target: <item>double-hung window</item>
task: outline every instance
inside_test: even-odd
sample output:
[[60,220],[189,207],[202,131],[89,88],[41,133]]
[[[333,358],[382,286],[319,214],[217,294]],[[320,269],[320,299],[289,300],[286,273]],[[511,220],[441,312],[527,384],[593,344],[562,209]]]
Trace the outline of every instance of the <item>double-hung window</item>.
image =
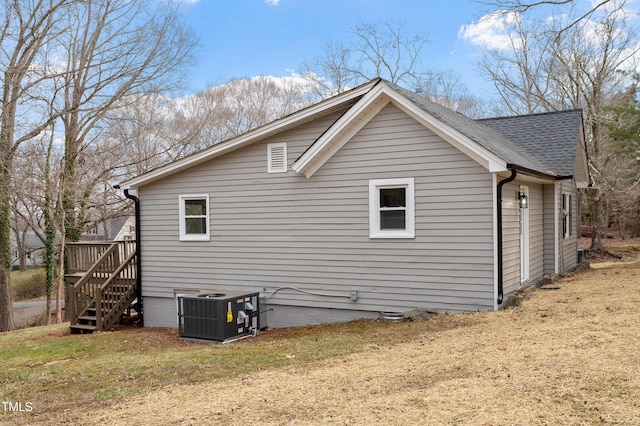
[[209,194],[203,195],[182,195],[179,197],[180,235],[180,241],[210,241],[209,218]]
[[370,234],[370,238],[415,238],[414,195],[414,178],[403,178],[401,179],[382,179],[369,181]]

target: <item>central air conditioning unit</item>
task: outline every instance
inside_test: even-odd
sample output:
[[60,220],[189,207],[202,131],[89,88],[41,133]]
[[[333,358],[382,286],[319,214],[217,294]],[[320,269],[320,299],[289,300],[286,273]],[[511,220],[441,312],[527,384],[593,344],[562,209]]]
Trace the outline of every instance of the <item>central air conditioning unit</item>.
[[203,293],[196,295],[182,295],[177,297],[178,305],[178,314],[179,334],[180,338],[199,340],[209,340],[221,342],[228,342],[253,335],[260,329],[259,318],[259,300],[258,293],[245,293],[229,291]]

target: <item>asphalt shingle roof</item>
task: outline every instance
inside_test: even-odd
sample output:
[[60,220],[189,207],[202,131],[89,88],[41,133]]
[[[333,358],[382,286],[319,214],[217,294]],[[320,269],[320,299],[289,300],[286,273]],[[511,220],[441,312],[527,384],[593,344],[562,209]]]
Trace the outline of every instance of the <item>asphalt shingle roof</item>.
[[573,170],[582,121],[581,110],[564,111],[529,115],[474,120],[387,81],[390,86],[423,110],[462,133],[489,151],[511,164],[551,176],[570,176],[574,174]]
[[570,110],[529,115],[478,120],[478,122],[483,124],[506,136],[524,153],[531,158],[538,164],[550,171],[562,176],[570,176],[574,174],[574,168],[577,145],[579,138],[582,121],[582,110]]

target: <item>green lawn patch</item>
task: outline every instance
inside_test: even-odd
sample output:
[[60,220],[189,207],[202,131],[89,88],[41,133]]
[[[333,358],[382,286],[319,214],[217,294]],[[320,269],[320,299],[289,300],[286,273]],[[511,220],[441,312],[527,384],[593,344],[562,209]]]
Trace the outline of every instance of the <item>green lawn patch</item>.
[[11,280],[13,297],[14,301],[26,300],[41,297],[46,295],[45,280],[46,277],[44,268],[36,268],[32,269],[28,269],[25,271],[11,271]]

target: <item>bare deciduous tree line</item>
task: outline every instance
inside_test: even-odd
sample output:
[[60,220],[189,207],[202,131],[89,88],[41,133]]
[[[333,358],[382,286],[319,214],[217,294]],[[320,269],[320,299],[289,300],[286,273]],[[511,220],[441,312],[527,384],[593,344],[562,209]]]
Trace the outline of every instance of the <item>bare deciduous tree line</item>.
[[[529,113],[578,108],[583,109],[589,163],[592,185],[584,193],[584,219],[594,227],[592,249],[606,251],[600,240],[602,231],[611,223],[618,223],[624,238],[626,230],[637,237],[640,216],[640,189],[637,183],[640,173],[640,151],[632,144],[621,145],[619,134],[616,129],[633,128],[637,115],[622,116],[620,107],[635,108],[636,59],[640,50],[634,14],[625,9],[626,0],[606,0],[596,4],[569,0],[527,2],[506,0],[486,3],[501,7],[502,13],[515,13],[508,30],[510,43],[509,49],[487,51],[481,65],[484,72],[491,78],[503,104],[513,113]],[[550,7],[546,13],[536,14],[542,7]],[[636,140],[640,136],[637,132],[629,137]]]
[[[14,328],[11,310],[10,269],[12,262],[10,237],[12,220],[17,229],[22,222],[38,232],[46,244],[47,296],[50,301],[56,260],[53,245],[54,237],[76,239],[84,224],[88,203],[96,186],[116,166],[96,157],[97,141],[104,131],[108,115],[119,108],[125,108],[135,95],[162,93],[177,87],[181,72],[193,56],[194,38],[180,21],[177,5],[169,2],[112,0],[60,1],[49,0],[24,0],[2,2],[2,31],[0,35],[0,64],[3,68],[0,135],[0,332]],[[58,293],[60,297],[62,268],[58,268]]]

